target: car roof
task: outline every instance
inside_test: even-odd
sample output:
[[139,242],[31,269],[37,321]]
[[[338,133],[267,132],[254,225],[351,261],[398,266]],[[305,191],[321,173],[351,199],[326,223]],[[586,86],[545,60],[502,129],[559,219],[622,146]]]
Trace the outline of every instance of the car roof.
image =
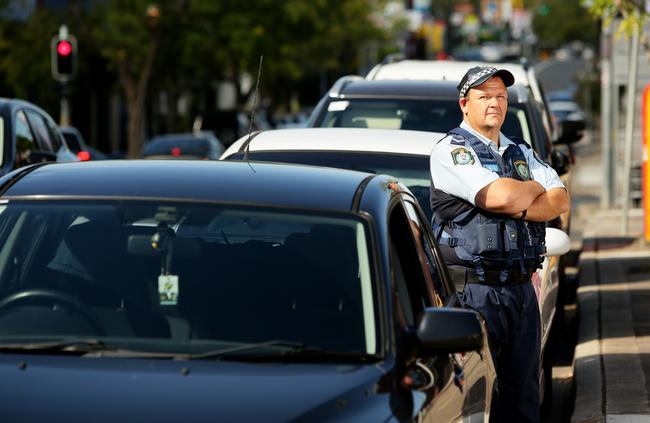
[[349,211],[358,188],[362,181],[371,175],[367,173],[320,167],[246,162],[190,161],[180,160],[172,162],[161,160],[114,160],[47,164],[18,169],[0,179],[0,184],[3,188],[3,198],[39,196],[38,198],[60,197],[89,199],[109,197],[114,198],[148,198],[228,202],[299,208]]
[[[278,129],[259,132],[250,141],[248,147],[249,151],[344,151],[389,153],[423,155],[429,155],[436,141],[442,139],[445,135],[444,133],[404,130],[355,128],[298,128],[294,129]],[[225,158],[243,149],[248,137],[243,137],[237,141],[223,154],[221,158]]]
[[468,69],[475,66],[492,66],[510,71],[513,75],[516,83],[528,85],[529,77],[526,69],[522,64],[510,63],[497,63],[474,61],[429,60],[418,61],[417,60],[405,60],[401,61],[377,65],[367,75],[366,79],[404,79],[427,80],[448,80],[458,84]]
[[[327,95],[333,99],[356,99],[360,98],[369,99],[375,98],[380,99],[392,98],[407,99],[450,99],[457,100],[459,95],[456,82],[444,80],[415,80],[411,79],[397,80],[369,80],[348,78],[337,85],[335,92],[331,92]],[[508,88],[509,103],[524,103],[529,100],[528,89],[522,84],[516,84]]]

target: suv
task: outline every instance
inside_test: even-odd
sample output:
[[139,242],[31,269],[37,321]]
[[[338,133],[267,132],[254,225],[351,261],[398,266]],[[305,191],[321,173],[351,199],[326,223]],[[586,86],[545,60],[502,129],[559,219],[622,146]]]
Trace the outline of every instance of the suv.
[[[458,93],[455,82],[448,81],[404,80],[366,80],[358,76],[346,76],[338,80],[324,97],[319,101],[307,123],[307,127],[357,127],[383,129],[403,129],[445,133],[454,128],[462,121],[462,114],[458,105]],[[521,83],[508,88],[509,99],[508,112],[502,130],[504,134],[521,138],[531,145],[542,159],[552,164],[560,175],[567,173],[569,166],[568,157],[553,148],[548,133],[545,129],[540,109],[530,90]]]
[[3,147],[0,151],[1,156],[0,165],[0,174],[6,174],[12,170],[25,165],[48,161],[77,161],[77,157],[66,145],[60,130],[53,119],[43,110],[34,104],[18,99],[0,98],[0,143]]
[[365,77],[370,80],[389,79],[445,80],[453,81],[458,84],[468,69],[475,66],[492,66],[508,70],[513,74],[516,83],[522,84],[530,89],[534,99],[540,104],[544,125],[550,137],[556,136],[556,130],[548,106],[548,101],[542,86],[539,82],[533,69],[525,63],[520,64],[514,63],[490,63],[477,61],[471,62],[464,62],[441,60],[426,61],[407,60],[378,64]]

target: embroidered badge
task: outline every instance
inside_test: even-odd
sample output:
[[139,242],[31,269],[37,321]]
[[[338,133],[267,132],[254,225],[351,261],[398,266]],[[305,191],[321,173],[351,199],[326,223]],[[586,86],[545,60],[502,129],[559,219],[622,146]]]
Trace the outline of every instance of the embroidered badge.
[[451,153],[452,157],[455,165],[461,165],[474,164],[475,162],[474,158],[471,152],[467,149],[463,147],[455,148]]
[[522,180],[526,181],[530,179],[530,175],[527,163],[523,160],[517,160],[515,161],[514,162],[514,166],[518,174],[521,178]]

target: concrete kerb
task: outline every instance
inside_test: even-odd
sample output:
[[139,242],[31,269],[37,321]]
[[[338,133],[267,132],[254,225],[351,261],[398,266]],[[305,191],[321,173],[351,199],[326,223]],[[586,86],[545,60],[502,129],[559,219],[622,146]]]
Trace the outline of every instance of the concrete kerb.
[[[623,245],[619,248],[616,240],[620,223],[620,211],[600,210],[593,215],[586,224],[579,261],[579,275],[576,301],[579,321],[577,342],[574,353],[574,376],[575,402],[571,421],[575,423],[650,421],[645,379],[638,354],[627,355],[624,364],[616,352],[623,347],[630,354],[637,345],[634,334],[630,303],[629,285],[626,278],[626,270],[620,259],[650,254],[646,247],[640,251],[632,251]],[[642,212],[637,209],[629,213],[631,233],[640,234]],[[634,387],[616,377],[625,374],[637,375]],[[606,339],[613,336],[617,338]]]
[[600,319],[599,315],[600,303],[600,292],[592,287],[598,283],[597,254],[595,250],[595,233],[589,233],[585,232],[582,252],[579,259],[579,275],[576,301],[579,321],[578,334],[574,355],[573,366],[575,397],[574,409],[571,421],[574,423],[601,422],[604,416],[603,403],[602,347],[600,340]]

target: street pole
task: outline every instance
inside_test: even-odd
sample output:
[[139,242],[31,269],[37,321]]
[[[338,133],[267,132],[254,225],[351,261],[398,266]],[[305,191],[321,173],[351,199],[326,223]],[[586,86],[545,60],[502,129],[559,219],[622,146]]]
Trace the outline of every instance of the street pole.
[[612,44],[611,23],[605,24],[606,20],[603,19],[601,38],[601,132],[601,153],[603,164],[603,173],[604,191],[601,196],[600,206],[604,209],[610,208],[612,204],[613,183],[612,160],[612,130],[613,110],[612,95],[613,89],[612,48]]
[[634,126],[634,118],[636,114],[635,106],[636,100],[637,76],[639,45],[639,28],[636,26],[630,44],[630,58],[629,77],[627,91],[626,120],[626,127],[623,174],[623,211],[621,231],[623,236],[627,236],[628,226],[628,212],[630,200],[630,182],[632,146]]
[[61,82],[60,110],[59,126],[64,127],[70,126],[70,111],[68,97],[67,82]]

